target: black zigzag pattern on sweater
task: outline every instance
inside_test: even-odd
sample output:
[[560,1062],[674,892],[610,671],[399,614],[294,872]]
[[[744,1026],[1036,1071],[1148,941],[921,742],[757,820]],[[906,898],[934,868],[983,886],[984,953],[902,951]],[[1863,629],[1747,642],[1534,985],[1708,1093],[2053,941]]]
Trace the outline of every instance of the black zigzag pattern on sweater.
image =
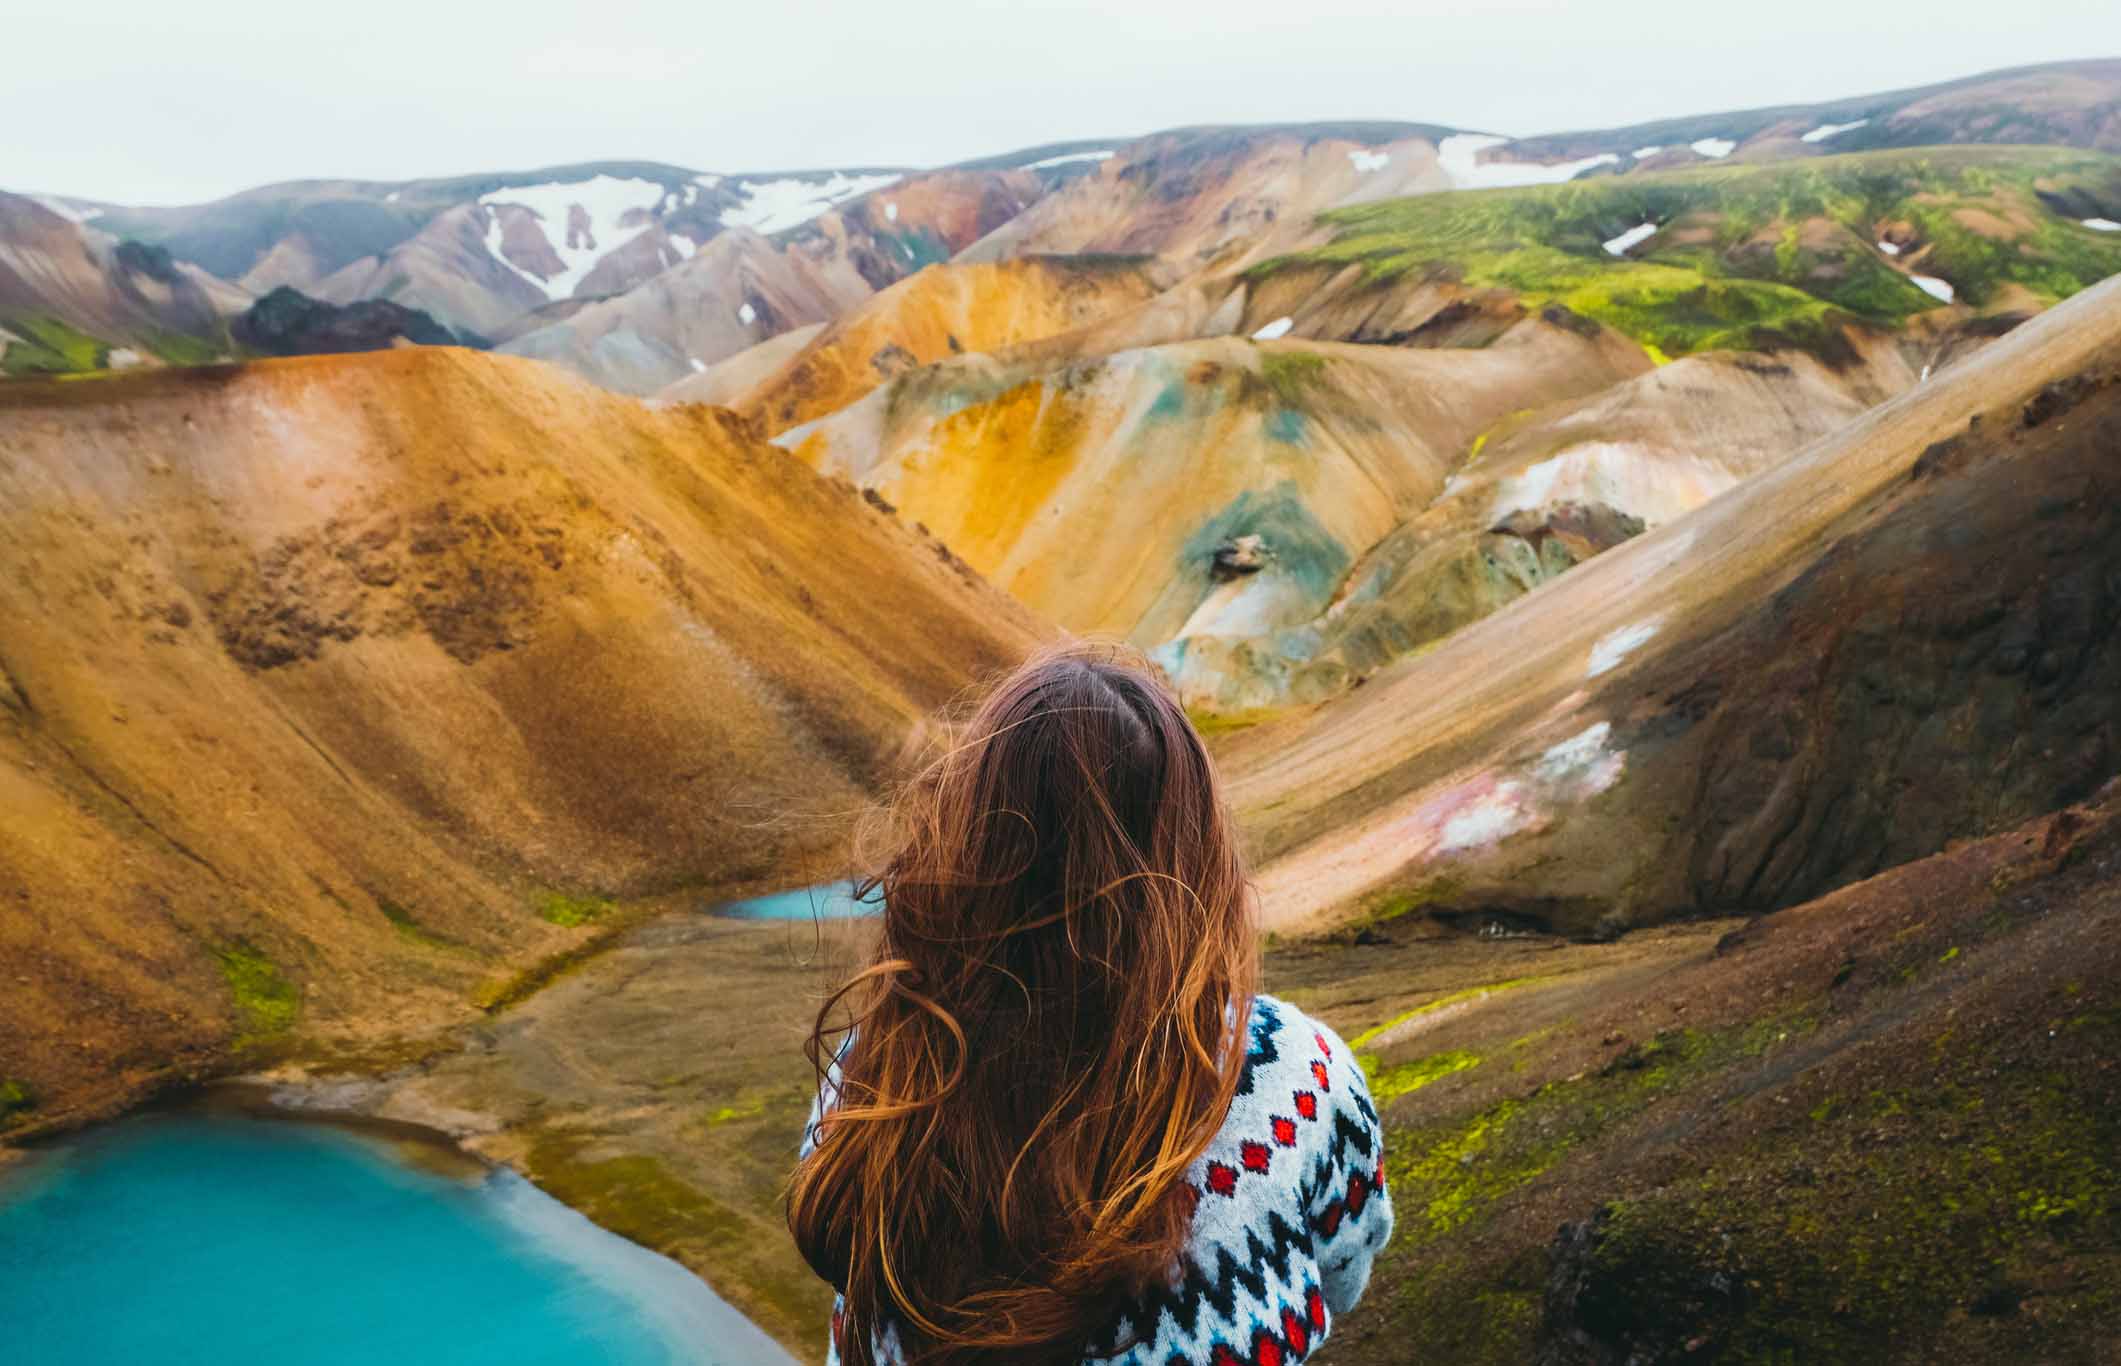
[[1274,1039],[1281,1027],[1281,1017],[1272,1004],[1263,999],[1254,999],[1249,1028],[1251,1043],[1242,1065],[1235,1095],[1240,1097],[1252,1094],[1255,1069],[1278,1061],[1279,1051]]
[[[1344,1215],[1357,1212],[1351,1205],[1366,1202],[1368,1197],[1382,1188],[1375,1178],[1379,1170],[1371,1129],[1350,1119],[1345,1113],[1336,1109],[1326,1149],[1313,1166],[1304,1187],[1306,1210],[1310,1210],[1320,1196],[1330,1197],[1326,1207],[1313,1213],[1313,1231],[1328,1244],[1345,1228]],[[1342,1199],[1350,1193],[1343,1186],[1359,1179],[1368,1187],[1360,1203]],[[1362,1159],[1350,1172],[1346,1156],[1351,1150]],[[1356,1098],[1360,1105],[1363,1099],[1358,1091]]]
[[1226,1247],[1216,1246],[1214,1267],[1205,1269],[1191,1255],[1183,1259],[1183,1274],[1177,1286],[1155,1286],[1124,1311],[1100,1344],[1098,1355],[1114,1355],[1123,1346],[1154,1340],[1162,1317],[1168,1312],[1185,1336],[1195,1335],[1204,1308],[1211,1308],[1226,1322],[1233,1318],[1241,1291],[1257,1303],[1271,1303],[1270,1286],[1289,1281],[1292,1251],[1312,1252],[1313,1240],[1310,1230],[1293,1226],[1274,1210],[1267,1213],[1265,1241],[1255,1229],[1246,1229],[1246,1256],[1241,1260]]

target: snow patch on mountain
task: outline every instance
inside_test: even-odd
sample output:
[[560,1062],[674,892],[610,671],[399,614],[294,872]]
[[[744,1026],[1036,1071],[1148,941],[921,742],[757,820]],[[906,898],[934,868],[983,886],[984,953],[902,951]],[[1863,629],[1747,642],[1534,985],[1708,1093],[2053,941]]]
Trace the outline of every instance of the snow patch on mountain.
[[753,305],[747,301],[740,306],[737,315],[740,323],[748,326],[756,321],[757,313]]
[[86,223],[102,215],[104,210],[95,208],[79,208],[57,197],[42,195],[29,196],[37,203],[48,210],[76,224]]
[[2121,232],[2121,222],[2100,217],[2081,219],[2082,226],[2098,231],[2107,232]]
[[1594,645],[1589,658],[1586,673],[1586,678],[1597,678],[1617,667],[1628,655],[1658,634],[1661,624],[1655,619],[1617,629],[1600,638]]
[[1389,153],[1373,152],[1357,149],[1350,149],[1347,154],[1349,160],[1357,172],[1367,173],[1382,169],[1390,163],[1391,157]]
[[1953,286],[1940,278],[1912,273],[1909,278],[1920,288],[1933,297],[1947,304],[1954,301],[1955,293]]
[[1619,157],[1614,153],[1604,153],[1570,162],[1553,164],[1530,162],[1483,162],[1478,159],[1481,152],[1505,144],[1510,139],[1488,134],[1456,134],[1444,138],[1438,145],[1438,162],[1459,188],[1482,188],[1531,185],[1566,181],[1595,166],[1618,163]]
[[1293,327],[1293,317],[1283,316],[1265,325],[1252,334],[1252,340],[1273,340],[1287,335]]
[[896,183],[901,177],[896,174],[852,175],[834,172],[818,177],[738,181],[736,188],[745,198],[745,203],[724,210],[719,219],[723,226],[749,228],[767,236],[794,228],[857,196]]
[[[541,220],[545,237],[563,264],[563,270],[547,281],[508,263],[553,299],[568,298],[604,255],[652,224],[652,215],[667,193],[664,185],[654,181],[598,175],[585,181],[548,183],[500,190],[481,196],[481,205],[511,204],[527,208]],[[500,260],[498,215],[489,220],[488,249]],[[573,210],[579,206],[589,221],[586,233],[573,228]]]
[[1866,126],[1869,122],[1869,118],[1861,118],[1852,122],[1839,124],[1825,123],[1803,134],[1801,140],[1807,143],[1819,143],[1845,132]]
[[1645,159],[1664,150],[1661,145],[1652,145],[1636,149],[1631,154],[1632,158],[1638,160]]
[[1704,157],[1715,159],[1727,157],[1736,147],[1736,142],[1732,140],[1712,137],[1698,140],[1689,144],[1692,150]]
[[1101,162],[1116,154],[1111,150],[1099,150],[1053,156],[1026,164],[1025,169],[1042,169],[1067,164],[1082,162]]
[[1653,235],[1659,229],[1655,222],[1645,222],[1605,241],[1602,246],[1610,254],[1616,256],[1624,256],[1629,249]]
[[1890,241],[1880,240],[1877,245],[1880,251],[1889,256],[1896,256],[1900,254],[1901,248]]

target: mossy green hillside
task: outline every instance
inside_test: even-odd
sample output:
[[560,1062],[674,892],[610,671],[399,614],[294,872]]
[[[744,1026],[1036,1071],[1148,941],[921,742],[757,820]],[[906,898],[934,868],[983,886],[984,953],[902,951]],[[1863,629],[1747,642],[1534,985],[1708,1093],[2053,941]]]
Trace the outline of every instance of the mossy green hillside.
[[[1831,348],[1837,324],[1852,318],[1887,327],[1937,306],[1876,244],[1889,229],[1907,254],[1920,253],[1917,272],[1949,280],[1960,299],[1977,307],[2000,301],[2011,286],[2049,304],[2121,270],[2121,242],[2083,227],[2074,215],[2088,205],[2121,207],[2121,160],[2090,153],[2010,147],[1887,152],[1641,176],[1592,178],[1560,185],[1422,196],[1356,206],[1323,215],[1337,235],[1325,245],[1254,266],[1255,277],[1295,268],[1359,266],[1374,285],[1410,277],[1455,279],[1469,286],[1512,290],[1531,308],[1555,303],[1613,327],[1663,355],[1778,345]],[[1659,224],[1659,232],[1623,257],[1606,252],[1602,244],[1643,223]]]
[[[2121,1043],[2116,1015],[2110,1011],[2044,1067],[1982,1049],[1940,1054],[1943,1075],[1927,1082],[1831,1095],[1760,1136],[1744,1160],[1719,1163],[1697,1177],[1607,1207],[1586,1272],[1590,1292],[1627,1317],[1712,1344],[1719,1360],[1886,1360],[1921,1351],[1921,1325],[1951,1330],[1962,1343],[2007,1331],[2022,1360],[2089,1360],[2085,1325],[2121,1321],[2121,1188],[2111,1158],[2121,1150],[2121,1118],[2090,1079]],[[1704,1298],[1698,1287],[1713,1280],[1734,1287],[1728,1299]]]
[[12,376],[73,374],[99,370],[107,366],[110,345],[58,319],[48,318],[0,318],[0,329],[15,337],[0,349],[0,374]]

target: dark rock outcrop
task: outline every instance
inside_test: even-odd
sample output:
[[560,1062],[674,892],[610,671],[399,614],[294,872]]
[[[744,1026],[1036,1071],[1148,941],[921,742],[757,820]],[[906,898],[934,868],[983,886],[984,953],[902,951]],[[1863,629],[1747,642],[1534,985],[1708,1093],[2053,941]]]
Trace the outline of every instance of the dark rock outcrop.
[[284,285],[263,296],[235,321],[231,331],[239,344],[275,357],[383,350],[400,344],[455,345],[461,340],[426,313],[383,300],[364,300],[344,307],[312,298]]

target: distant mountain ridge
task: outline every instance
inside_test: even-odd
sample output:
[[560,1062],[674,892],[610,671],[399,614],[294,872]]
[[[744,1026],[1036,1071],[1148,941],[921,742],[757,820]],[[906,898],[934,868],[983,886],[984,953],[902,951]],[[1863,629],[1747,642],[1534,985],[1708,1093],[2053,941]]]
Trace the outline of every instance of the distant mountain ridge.
[[[1407,195],[1919,145],[2042,142],[2093,150],[2121,150],[2121,58],[2018,67],[1905,90],[1517,139],[1435,123],[1374,121],[1182,127],[1135,137],[1064,140],[931,169],[879,166],[723,174],[646,160],[609,160],[401,181],[325,178],[269,184],[199,205],[151,207],[50,195],[30,197],[107,250],[136,240],[198,274],[224,316],[283,284],[335,305],[382,299],[428,315],[461,337],[566,365],[610,388],[649,393],[789,330],[828,321],[876,291],[940,260],[998,261],[1025,254],[1148,253],[1194,267],[1249,262],[1302,246],[1317,214]],[[74,318],[52,315],[91,343],[37,351],[43,365],[105,354],[131,337],[99,318]],[[187,356],[226,350],[215,321],[178,330],[205,343]]]

